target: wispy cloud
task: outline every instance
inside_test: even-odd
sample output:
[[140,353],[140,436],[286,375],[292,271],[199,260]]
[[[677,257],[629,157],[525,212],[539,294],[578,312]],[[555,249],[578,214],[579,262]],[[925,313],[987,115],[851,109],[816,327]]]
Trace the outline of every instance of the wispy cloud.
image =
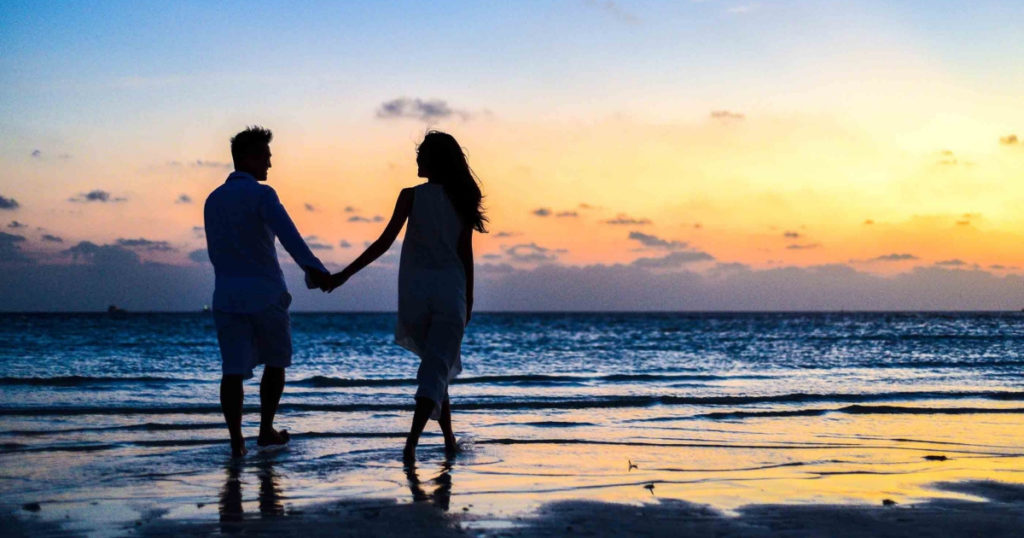
[[185,194],[180,194],[176,200],[175,201],[176,204],[191,204],[193,200],[192,199],[189,195]]
[[553,262],[557,260],[559,254],[566,252],[564,249],[552,249],[540,246],[533,242],[526,244],[520,244],[510,247],[505,250],[505,255],[512,261],[523,263],[534,263]]
[[7,227],[13,229],[18,229],[27,227],[27,225],[16,220],[14,220],[9,223]]
[[64,242],[61,237],[50,234],[43,234],[40,239],[45,242],[60,243]]
[[908,253],[892,253],[890,254],[882,255],[866,260],[870,262],[875,261],[883,262],[896,261],[908,261],[919,260],[918,256]]
[[960,259],[948,259],[935,262],[935,265],[939,266],[948,267],[960,267],[968,265],[968,263]]
[[631,231],[628,236],[629,239],[637,241],[645,247],[652,248],[672,250],[681,250],[687,248],[688,243],[674,240],[667,240],[650,234],[646,234],[638,231]]
[[502,231],[495,233],[495,238],[508,238],[523,235],[519,232]]
[[316,210],[315,206],[309,203],[304,203],[304,208],[309,212],[316,212]]
[[756,3],[751,3],[747,4],[738,5],[727,8],[727,12],[731,14],[738,15],[743,15],[748,14],[757,10],[760,8],[760,4]]
[[740,113],[722,109],[718,110],[714,110],[710,112],[710,117],[713,119],[723,121],[739,121],[745,119],[745,115],[741,113]]
[[467,112],[454,109],[446,101],[438,99],[431,99],[409,98],[403,97],[386,101],[379,106],[375,116],[381,119],[387,119],[406,118],[419,120],[429,124],[455,117],[464,120],[470,119],[471,115]]
[[557,213],[556,212],[555,217],[558,218],[575,218],[579,216],[579,213],[576,211],[561,211]]
[[123,197],[114,197],[110,192],[97,189],[85,193],[81,193],[76,196],[69,199],[72,202],[98,202],[102,203],[113,202],[121,202],[127,199]]
[[177,250],[166,241],[156,241],[143,238],[137,238],[133,239],[127,238],[120,238],[115,241],[117,246],[135,249],[139,249],[149,251],[158,251],[165,252],[174,251]]
[[647,225],[651,224],[651,220],[644,218],[634,218],[626,214],[620,213],[615,218],[606,220],[603,222],[613,225]]
[[81,260],[94,265],[109,267],[118,270],[122,270],[128,266],[138,265],[140,261],[139,255],[131,250],[120,245],[98,245],[89,241],[82,241],[62,252],[66,255],[71,255],[74,260]]
[[345,240],[341,240],[339,243],[339,247],[345,249],[347,249],[352,247],[351,243]]
[[545,217],[550,216],[552,212],[550,208],[544,208],[542,207],[531,211],[531,214],[541,217]]
[[716,258],[706,252],[698,251],[680,251],[678,252],[673,252],[661,257],[645,257],[639,258],[633,261],[632,265],[638,267],[659,269],[670,268],[676,268],[686,264],[703,261],[712,261]]
[[311,250],[333,250],[333,245],[322,242],[316,235],[311,235],[303,238],[307,245]]
[[17,209],[21,206],[15,199],[11,198],[7,198],[3,196],[0,196],[0,210],[13,210]]
[[791,239],[796,239],[801,237],[801,233],[794,231],[786,231],[783,233],[783,237]]
[[20,244],[26,241],[25,237],[19,235],[0,232],[0,264],[9,263],[31,263],[34,261],[27,256],[21,250]]
[[196,160],[184,161],[169,161],[167,165],[174,167],[179,167],[186,166],[194,168],[204,168],[223,169],[228,170],[233,169],[233,164],[225,162],[211,160],[195,159]]
[[206,248],[193,250],[188,254],[188,260],[198,263],[207,263],[210,261],[207,249]]
[[1016,145],[1020,144],[1020,140],[1016,134],[1010,134],[999,138],[1000,144],[1005,145]]
[[790,250],[806,250],[820,248],[821,245],[818,243],[810,243],[808,244],[791,244],[785,247]]
[[357,222],[362,223],[377,222],[381,222],[385,219],[381,216],[377,215],[371,218],[356,215],[356,216],[349,217],[348,222]]

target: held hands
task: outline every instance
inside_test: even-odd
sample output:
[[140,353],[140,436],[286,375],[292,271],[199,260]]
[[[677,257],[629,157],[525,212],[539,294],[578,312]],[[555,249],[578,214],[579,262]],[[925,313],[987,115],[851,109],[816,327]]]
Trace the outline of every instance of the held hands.
[[324,290],[325,292],[330,293],[335,289],[343,285],[347,281],[349,277],[344,271],[328,276],[327,286]]
[[328,288],[331,277],[331,274],[311,267],[305,267],[305,282],[308,289],[312,289],[317,288],[324,292],[327,292],[334,288]]

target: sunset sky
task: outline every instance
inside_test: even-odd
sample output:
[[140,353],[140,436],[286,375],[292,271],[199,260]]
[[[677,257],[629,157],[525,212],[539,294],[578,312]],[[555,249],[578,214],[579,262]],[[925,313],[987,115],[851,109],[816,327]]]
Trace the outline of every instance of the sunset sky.
[[[1019,308],[1024,306],[1024,65],[1020,43],[1024,11],[1012,1],[701,1],[653,2],[567,0],[560,2],[275,3],[4,2],[0,10],[0,254],[5,309],[89,309],[117,301],[141,309],[190,309],[213,289],[202,230],[202,202],[231,170],[228,138],[250,123],[275,131],[270,181],[320,258],[339,270],[382,230],[400,188],[416,184],[414,148],[428,127],[449,131],[460,141],[483,185],[492,233],[475,237],[484,308],[530,309],[531,296],[555,277],[594,285],[544,309],[654,308],[642,299],[620,302],[618,290],[601,286],[603,272],[630,271],[634,297],[668,286],[679,308],[893,308],[905,303],[852,302],[861,292],[815,284],[814,275],[837,270],[873,297],[890,297],[894,289],[914,294],[907,307]],[[172,282],[195,282],[182,301],[148,298],[144,290],[109,293],[134,263]],[[754,287],[764,279],[808,287],[823,302],[787,303],[785,288],[758,301],[716,301],[714,290]],[[365,298],[358,289],[298,301],[296,306],[313,309],[388,309],[394,302],[390,286],[365,286],[387,299]],[[973,282],[959,304],[942,279]],[[111,281],[80,283],[77,274]]]

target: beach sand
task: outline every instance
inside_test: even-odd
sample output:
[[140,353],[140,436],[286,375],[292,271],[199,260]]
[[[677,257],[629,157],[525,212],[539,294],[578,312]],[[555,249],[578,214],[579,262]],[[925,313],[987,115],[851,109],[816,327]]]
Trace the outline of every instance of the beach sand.
[[[360,464],[320,467],[310,454],[344,447],[338,439],[319,440],[320,448],[299,436],[292,447],[279,452],[252,454],[238,464],[219,456],[217,463],[188,470],[170,469],[128,483],[113,469],[108,483],[48,494],[35,512],[17,504],[2,507],[5,536],[177,536],[200,535],[287,536],[623,536],[1019,536],[1024,526],[1024,454],[1007,444],[941,444],[907,439],[848,442],[833,447],[804,440],[791,446],[766,439],[761,445],[731,446],[709,442],[707,431],[693,441],[588,441],[584,438],[521,442],[511,439],[478,439],[452,460],[444,457],[436,434],[425,438],[417,468],[405,470],[399,461],[367,461]],[[955,436],[957,420],[971,421],[974,435],[986,431],[985,421],[956,416],[941,428]],[[1005,440],[1013,444],[1020,435],[998,417],[987,428],[1013,433]],[[196,449],[219,455],[224,447],[218,445]],[[759,422],[759,431],[770,432],[771,419]],[[383,445],[400,447],[399,439],[383,438]]]

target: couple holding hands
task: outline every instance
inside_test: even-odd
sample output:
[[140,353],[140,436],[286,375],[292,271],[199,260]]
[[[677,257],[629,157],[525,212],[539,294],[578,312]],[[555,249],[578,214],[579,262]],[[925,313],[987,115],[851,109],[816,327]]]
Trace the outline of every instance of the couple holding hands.
[[247,454],[241,428],[244,380],[252,377],[256,364],[265,365],[260,385],[261,422],[257,443],[260,448],[288,444],[289,432],[272,428],[292,354],[288,307],[291,302],[276,255],[275,237],[306,273],[306,285],[329,293],[388,250],[405,224],[406,233],[402,246],[399,274],[398,320],[395,335],[396,343],[419,355],[415,411],[402,458],[413,461],[419,438],[429,418],[439,421],[448,452],[458,448],[452,428],[448,385],[461,370],[460,349],[464,330],[472,315],[473,297],[472,232],[485,232],[481,191],[458,142],[449,134],[430,130],[417,148],[418,175],[428,182],[400,191],[391,219],[378,239],[340,273],[330,274],[305,243],[273,189],[265,184],[271,163],[271,131],[251,126],[230,139],[235,171],[205,200],[204,215],[208,252],[215,271],[213,313],[222,360],[221,405],[230,436],[232,458]]

